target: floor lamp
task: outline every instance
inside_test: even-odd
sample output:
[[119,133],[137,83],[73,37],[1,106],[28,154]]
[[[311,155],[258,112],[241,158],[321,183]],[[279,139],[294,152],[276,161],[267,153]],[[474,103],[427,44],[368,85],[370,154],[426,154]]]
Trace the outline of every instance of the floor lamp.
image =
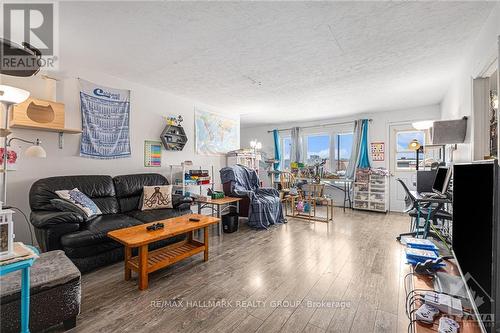
[[416,156],[416,169],[418,172],[419,168],[419,153],[422,152],[422,147],[418,140],[416,139],[414,139],[409,143],[408,148],[412,150],[415,150]]
[[0,129],[0,137],[3,137],[3,142],[2,146],[3,150],[3,159],[2,166],[3,164],[2,181],[2,205],[5,206],[7,199],[7,178],[8,156],[8,148],[10,147],[13,140],[17,140],[26,143],[33,144],[25,152],[26,156],[44,158],[46,157],[46,153],[41,145],[41,141],[37,139],[34,141],[27,140],[15,137],[9,138],[11,132],[9,129],[9,112],[13,105],[21,103],[25,101],[29,97],[30,93],[27,91],[17,88],[5,85],[0,85],[0,105],[1,103],[5,112],[4,128]]

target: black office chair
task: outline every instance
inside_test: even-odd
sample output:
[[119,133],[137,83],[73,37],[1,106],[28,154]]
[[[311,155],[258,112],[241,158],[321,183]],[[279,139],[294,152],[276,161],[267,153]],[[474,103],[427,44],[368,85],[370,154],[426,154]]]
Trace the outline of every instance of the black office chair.
[[403,236],[415,237],[422,235],[425,239],[428,235],[439,240],[443,240],[442,236],[430,230],[430,226],[426,223],[421,232],[420,219],[425,217],[427,221],[432,221],[433,225],[439,225],[438,220],[452,220],[452,215],[442,209],[444,204],[438,203],[434,205],[430,202],[422,204],[419,204],[417,199],[411,192],[404,181],[398,178],[397,180],[403,188],[405,192],[405,204],[406,206],[404,212],[408,213],[411,218],[410,228],[410,232],[401,234],[396,238],[399,242]]

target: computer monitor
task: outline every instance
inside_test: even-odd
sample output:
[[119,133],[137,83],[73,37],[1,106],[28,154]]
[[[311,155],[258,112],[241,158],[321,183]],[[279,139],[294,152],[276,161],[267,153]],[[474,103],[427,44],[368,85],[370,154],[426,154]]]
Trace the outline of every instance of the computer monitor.
[[433,187],[432,186],[433,192],[435,192],[440,194],[444,194],[447,192],[451,177],[451,169],[446,167],[439,167],[434,180]]

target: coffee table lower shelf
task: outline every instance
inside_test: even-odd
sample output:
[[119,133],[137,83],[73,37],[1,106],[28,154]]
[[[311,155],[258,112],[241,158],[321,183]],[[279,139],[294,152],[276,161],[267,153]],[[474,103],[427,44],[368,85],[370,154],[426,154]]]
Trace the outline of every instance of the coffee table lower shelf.
[[199,253],[204,252],[204,261],[208,261],[208,228],[205,228],[205,244],[193,239],[190,235],[187,240],[186,240],[169,245],[149,252],[147,245],[139,247],[139,256],[131,256],[132,248],[128,247],[125,247],[125,280],[129,280],[131,276],[131,271],[137,272],[139,276],[139,289],[142,290],[147,289],[148,285],[148,274],[171,265]]
[[[186,241],[175,243],[165,247],[157,249],[148,253],[147,264],[147,272],[150,273],[168,266],[205,250],[205,245],[202,243],[194,240]],[[134,256],[127,261],[127,266],[134,271],[139,272],[139,256]]]

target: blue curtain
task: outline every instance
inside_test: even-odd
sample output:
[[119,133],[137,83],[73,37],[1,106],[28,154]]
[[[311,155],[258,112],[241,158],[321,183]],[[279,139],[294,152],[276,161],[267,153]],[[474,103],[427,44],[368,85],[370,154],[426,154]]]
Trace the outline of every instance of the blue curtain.
[[369,152],[369,138],[368,140],[369,120],[364,118],[361,122],[361,132],[360,149],[359,153],[358,164],[357,166],[360,168],[370,168],[371,164]]
[[278,161],[277,163],[274,163],[274,170],[279,170],[280,164],[279,160],[280,161],[281,160],[280,155],[280,140],[279,133],[277,129],[274,129],[273,131],[274,143],[274,159]]

